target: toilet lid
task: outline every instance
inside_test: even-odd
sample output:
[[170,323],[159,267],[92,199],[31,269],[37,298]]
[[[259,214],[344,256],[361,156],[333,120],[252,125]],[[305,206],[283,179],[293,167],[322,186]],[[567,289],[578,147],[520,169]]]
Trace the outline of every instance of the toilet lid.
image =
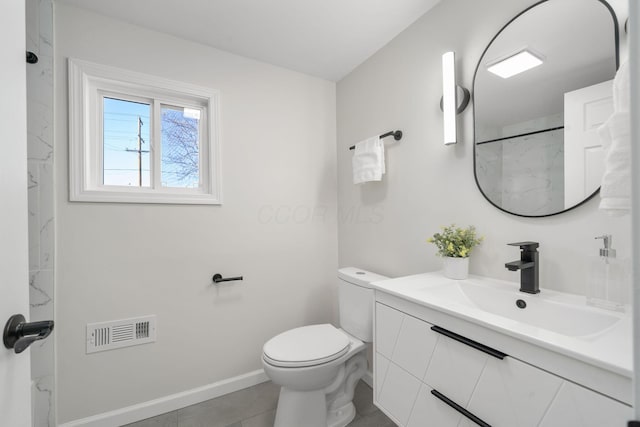
[[348,351],[350,341],[346,334],[329,324],[320,324],[301,327],[289,330],[274,337],[265,344],[263,350],[265,360],[272,365],[286,367],[299,367],[319,365],[336,359]]

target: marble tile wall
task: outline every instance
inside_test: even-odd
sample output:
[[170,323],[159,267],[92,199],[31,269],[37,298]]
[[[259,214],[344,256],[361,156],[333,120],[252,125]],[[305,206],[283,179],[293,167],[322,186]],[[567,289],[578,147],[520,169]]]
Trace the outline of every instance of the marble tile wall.
[[[52,0],[26,0],[26,49],[36,54],[39,59],[38,64],[27,64],[27,118],[29,251],[30,321],[54,319],[54,245],[53,124],[53,9]],[[31,362],[33,426],[55,426],[54,399],[54,339],[50,336],[47,340],[39,341],[31,346]]]
[[560,130],[552,131],[523,137],[515,138],[503,142],[502,193],[502,205],[504,209],[513,212],[521,212],[536,215],[544,215],[564,210],[564,131]]
[[[533,215],[543,215],[564,210],[564,130],[558,130],[476,145],[476,177],[485,195],[495,204],[508,211]],[[506,126],[492,133],[503,137],[563,126],[563,113],[556,114]]]
[[502,169],[503,165],[502,142],[491,142],[493,143],[478,144],[475,149],[476,161],[476,170],[475,170],[477,181],[485,196],[497,206],[502,206],[502,193],[503,173]]

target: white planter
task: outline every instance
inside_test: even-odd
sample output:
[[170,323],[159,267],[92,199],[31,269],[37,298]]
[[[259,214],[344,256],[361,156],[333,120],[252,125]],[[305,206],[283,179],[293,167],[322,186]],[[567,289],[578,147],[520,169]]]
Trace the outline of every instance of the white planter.
[[468,278],[469,264],[469,258],[443,257],[444,263],[444,276],[451,279],[455,279],[459,280]]

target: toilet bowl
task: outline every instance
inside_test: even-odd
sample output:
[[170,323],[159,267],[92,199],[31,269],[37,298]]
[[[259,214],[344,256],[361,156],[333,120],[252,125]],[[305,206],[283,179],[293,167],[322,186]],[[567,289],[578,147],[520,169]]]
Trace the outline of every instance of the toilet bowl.
[[310,325],[286,331],[272,338],[264,345],[262,360],[265,373],[274,383],[281,386],[274,427],[344,427],[355,418],[355,410],[352,400],[356,385],[367,371],[366,342],[372,342],[373,316],[373,289],[369,286],[372,281],[387,279],[386,277],[354,268],[345,268],[338,271],[339,280],[340,329],[328,324]]

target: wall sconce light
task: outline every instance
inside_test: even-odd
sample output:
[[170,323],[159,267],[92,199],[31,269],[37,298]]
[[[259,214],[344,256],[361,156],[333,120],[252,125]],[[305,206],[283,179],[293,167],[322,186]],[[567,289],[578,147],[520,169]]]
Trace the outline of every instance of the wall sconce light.
[[442,59],[443,85],[443,95],[440,102],[440,107],[443,111],[444,133],[444,145],[457,144],[457,130],[456,115],[464,111],[470,100],[470,92],[465,88],[461,87],[456,84],[455,71],[455,53],[451,51],[443,54]]

